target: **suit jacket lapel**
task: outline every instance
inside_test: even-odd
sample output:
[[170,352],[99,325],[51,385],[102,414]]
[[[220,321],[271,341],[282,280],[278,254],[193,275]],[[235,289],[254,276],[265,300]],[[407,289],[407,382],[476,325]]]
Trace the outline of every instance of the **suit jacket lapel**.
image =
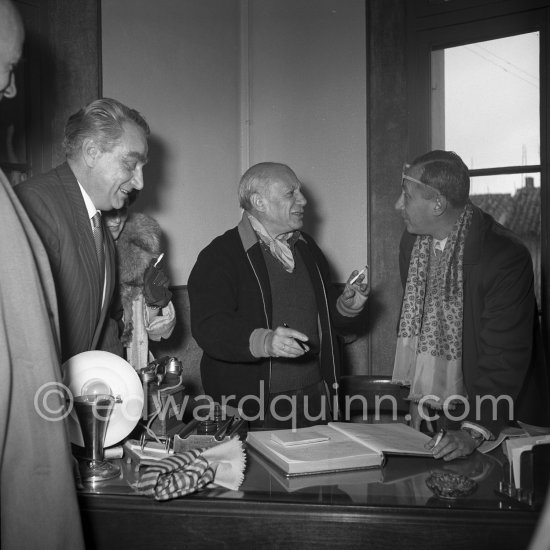
[[83,296],[90,295],[90,301],[88,305],[89,332],[93,337],[90,349],[94,349],[98,339],[98,334],[103,324],[100,318],[101,301],[103,294],[103,280],[100,280],[100,272],[89,215],[78,183],[68,164],[64,163],[57,170],[71,204],[74,223],[78,233],[78,260],[82,268],[81,272],[86,278],[81,282],[88,285],[87,291],[83,288]]

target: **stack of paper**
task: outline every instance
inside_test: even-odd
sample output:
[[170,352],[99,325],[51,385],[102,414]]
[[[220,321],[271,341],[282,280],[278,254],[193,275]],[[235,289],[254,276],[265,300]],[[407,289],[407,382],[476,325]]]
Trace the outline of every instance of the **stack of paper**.
[[514,483],[517,490],[521,487],[521,470],[520,466],[522,453],[532,450],[533,447],[540,444],[550,443],[550,435],[538,436],[520,437],[506,440],[505,445],[506,454],[512,468]]

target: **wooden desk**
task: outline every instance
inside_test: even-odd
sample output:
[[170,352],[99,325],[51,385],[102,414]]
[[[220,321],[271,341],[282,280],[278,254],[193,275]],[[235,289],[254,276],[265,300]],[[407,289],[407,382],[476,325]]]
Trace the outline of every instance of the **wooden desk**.
[[[526,548],[534,530],[539,514],[498,496],[495,492],[505,473],[501,459],[475,453],[472,457],[445,464],[435,459],[390,457],[383,469],[343,472],[327,475],[286,478],[257,455],[249,451],[245,481],[238,492],[214,489],[162,503],[135,494],[128,483],[136,473],[133,464],[123,463],[126,476],[80,493],[79,497],[86,538],[90,549],[119,549],[242,548],[287,548],[308,549],[339,548],[400,549],[487,549],[492,548],[516,550]],[[478,490],[464,500],[446,501],[437,499],[425,485],[431,469],[451,468],[478,480]]]

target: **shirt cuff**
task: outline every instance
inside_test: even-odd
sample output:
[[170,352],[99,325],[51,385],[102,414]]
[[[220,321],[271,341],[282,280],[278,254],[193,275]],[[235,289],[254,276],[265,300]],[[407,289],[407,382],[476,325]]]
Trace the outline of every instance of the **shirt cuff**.
[[263,328],[254,329],[249,338],[249,348],[252,355],[257,358],[269,357],[266,351],[265,344],[266,339],[271,330]]
[[366,300],[358,307],[351,307],[345,303],[344,299],[340,295],[336,303],[336,308],[338,312],[342,315],[348,317],[354,317],[358,315],[363,310]]
[[465,428],[481,433],[486,441],[493,440],[495,439],[495,436],[488,430],[477,424],[467,421],[461,422],[461,429]]

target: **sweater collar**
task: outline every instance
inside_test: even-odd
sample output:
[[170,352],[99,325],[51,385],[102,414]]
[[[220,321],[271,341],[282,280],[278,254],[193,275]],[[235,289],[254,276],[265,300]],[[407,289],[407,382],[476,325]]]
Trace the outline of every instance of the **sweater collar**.
[[238,225],[238,231],[245,251],[247,251],[255,245],[258,241],[255,231],[252,227],[247,215],[246,211],[244,211],[241,220]]
[[[246,211],[243,211],[242,217],[237,227],[239,235],[245,251],[247,251],[251,248],[258,243],[258,238],[248,218],[248,215]],[[300,231],[297,231],[298,237],[296,239],[305,242],[307,242]]]

